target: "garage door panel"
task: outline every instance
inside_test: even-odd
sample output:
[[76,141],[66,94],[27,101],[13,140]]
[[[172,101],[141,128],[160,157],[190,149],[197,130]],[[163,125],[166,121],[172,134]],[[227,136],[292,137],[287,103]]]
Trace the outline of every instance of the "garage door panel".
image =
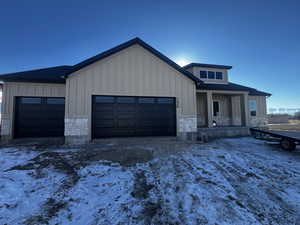
[[95,112],[97,113],[93,113],[93,117],[95,120],[102,119],[114,119],[114,117],[115,117],[113,112]]
[[176,134],[176,119],[175,98],[139,97],[124,97],[102,96],[93,96],[92,117],[92,138],[109,137],[138,136],[172,136]]
[[118,105],[116,106],[116,110],[119,114],[121,112],[125,112],[132,113],[136,111],[136,109],[135,105],[130,105],[122,106]]
[[55,137],[64,135],[64,111],[65,109],[64,98],[53,98],[41,97],[37,98],[31,97],[16,97],[15,123],[15,137]]
[[117,128],[135,128],[135,121],[133,120],[118,120],[117,123]]
[[122,137],[135,136],[135,132],[131,130],[126,129],[122,129],[118,128],[119,129],[113,128],[108,128],[110,129],[100,130],[98,129],[94,131],[94,136],[97,137]]
[[112,104],[97,104],[99,105],[94,105],[93,111],[96,112],[110,112],[114,110],[114,105]]
[[115,122],[116,121],[112,120],[106,119],[108,120],[99,120],[95,121],[94,126],[98,128],[113,128],[115,126]]

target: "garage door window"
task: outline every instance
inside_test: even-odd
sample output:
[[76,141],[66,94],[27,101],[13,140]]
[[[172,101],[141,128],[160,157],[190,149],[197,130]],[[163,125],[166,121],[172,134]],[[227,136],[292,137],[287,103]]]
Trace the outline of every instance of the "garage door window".
[[47,98],[47,104],[65,104],[65,100],[62,98]]
[[155,99],[153,98],[140,98],[138,99],[139,103],[154,103],[155,101]]
[[41,104],[41,98],[22,98],[22,103],[25,104]]
[[118,97],[117,100],[118,103],[134,103],[135,102],[135,98],[131,97]]
[[114,97],[102,96],[99,96],[95,97],[95,102],[98,103],[113,103],[114,101]]
[[158,100],[158,103],[163,104],[173,104],[174,103],[174,99],[168,98],[158,98],[157,102]]

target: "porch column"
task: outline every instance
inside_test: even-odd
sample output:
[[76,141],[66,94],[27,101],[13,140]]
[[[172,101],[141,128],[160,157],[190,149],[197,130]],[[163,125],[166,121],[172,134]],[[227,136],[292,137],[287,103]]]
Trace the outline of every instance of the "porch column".
[[206,109],[207,113],[207,126],[209,127],[213,127],[213,123],[212,110],[212,106],[213,102],[212,97],[212,93],[213,92],[209,91],[206,93],[207,99],[206,98],[207,111]]
[[245,126],[249,126],[249,118],[248,101],[248,93],[241,95],[241,113],[242,125]]

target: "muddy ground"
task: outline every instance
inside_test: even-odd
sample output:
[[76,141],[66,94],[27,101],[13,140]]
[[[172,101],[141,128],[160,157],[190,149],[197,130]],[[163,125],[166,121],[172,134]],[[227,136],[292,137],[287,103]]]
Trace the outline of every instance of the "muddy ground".
[[0,149],[0,224],[115,224],[254,224],[300,224],[300,148],[293,152],[284,152],[279,147],[249,138],[236,138],[219,140],[205,144],[180,144],[173,142],[113,143],[97,144],[75,149],[59,146],[33,146],[4,147]]

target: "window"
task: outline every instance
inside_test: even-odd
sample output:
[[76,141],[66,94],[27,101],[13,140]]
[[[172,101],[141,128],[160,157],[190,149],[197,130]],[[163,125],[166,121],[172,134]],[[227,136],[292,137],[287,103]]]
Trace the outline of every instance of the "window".
[[206,79],[207,77],[207,71],[200,71],[200,78]]
[[118,97],[117,100],[118,103],[135,103],[135,98],[131,97]]
[[64,104],[65,103],[65,99],[63,98],[47,98],[47,104]]
[[213,71],[208,71],[208,79],[215,79],[215,72]]
[[41,104],[41,98],[35,98],[25,97],[23,98],[22,99],[22,103],[25,104]]
[[114,103],[114,97],[102,96],[96,96],[95,98],[95,102],[98,103]]
[[174,102],[172,98],[158,98],[157,100],[159,104],[173,104],[173,102]]
[[219,115],[220,111],[219,101],[213,101],[213,116],[218,116]]
[[216,72],[216,79],[222,80],[223,78],[223,73],[221,72]]
[[257,105],[256,100],[249,100],[249,105],[250,115],[252,116],[256,116],[257,114]]
[[155,101],[155,99],[153,98],[139,98],[138,101],[140,103],[154,103]]

